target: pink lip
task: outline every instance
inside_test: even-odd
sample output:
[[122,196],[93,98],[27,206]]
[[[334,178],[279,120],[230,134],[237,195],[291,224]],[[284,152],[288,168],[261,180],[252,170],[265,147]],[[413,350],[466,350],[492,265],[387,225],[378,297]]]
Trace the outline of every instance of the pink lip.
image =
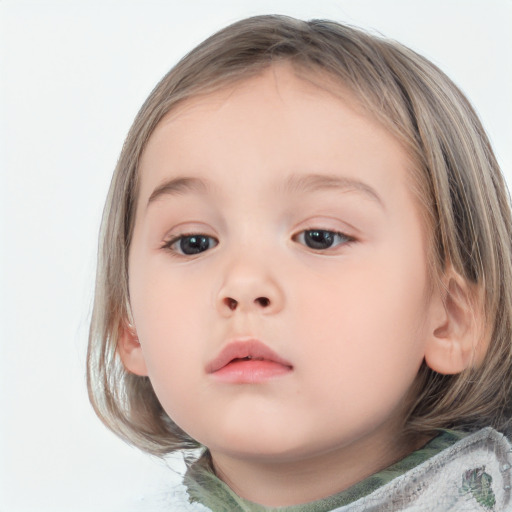
[[290,372],[294,368],[291,364],[276,353],[267,346],[258,340],[251,339],[246,341],[236,341],[228,344],[220,353],[217,357],[207,364],[206,368],[206,372],[214,376],[219,381],[231,383],[258,383]]

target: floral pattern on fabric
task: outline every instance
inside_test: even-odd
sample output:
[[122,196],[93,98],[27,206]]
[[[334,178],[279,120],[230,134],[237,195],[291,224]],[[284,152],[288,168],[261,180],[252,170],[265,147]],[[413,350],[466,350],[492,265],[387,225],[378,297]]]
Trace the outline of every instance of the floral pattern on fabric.
[[489,511],[493,510],[496,503],[496,499],[492,487],[492,476],[485,472],[485,466],[466,471],[463,476],[462,485],[460,489],[460,493],[463,494],[471,493],[477,502]]

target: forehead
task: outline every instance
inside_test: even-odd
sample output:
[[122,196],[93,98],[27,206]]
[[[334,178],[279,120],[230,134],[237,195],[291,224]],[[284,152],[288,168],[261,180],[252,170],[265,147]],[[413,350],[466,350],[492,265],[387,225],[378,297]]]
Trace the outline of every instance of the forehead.
[[[274,177],[287,172],[330,172],[334,161],[343,169],[347,154],[364,154],[377,164],[393,154],[402,165],[408,158],[398,142],[383,126],[370,116],[352,94],[341,84],[323,74],[317,75],[282,64],[267,68],[261,75],[227,85],[214,92],[189,98],[166,115],[153,132],[142,156],[140,167],[143,189],[149,182],[153,185],[173,174],[190,173],[212,177],[221,166],[238,170],[230,174],[231,181],[250,176],[259,183],[265,176],[264,167],[273,166],[272,173]],[[247,172],[256,168],[261,172]],[[393,150],[385,152],[384,148]]]
[[[173,123],[179,119],[185,122],[197,111],[200,116],[208,112],[221,111],[237,100],[243,101],[250,96],[250,102],[273,102],[286,103],[287,97],[294,96],[300,97],[301,102],[318,101],[321,96],[342,102],[354,112],[362,116],[372,117],[352,91],[339,79],[321,68],[306,69],[305,67],[286,61],[282,61],[263,68],[260,72],[254,73],[231,80],[223,81],[212,90],[206,86],[206,91],[195,94],[180,102],[169,111],[160,121],[153,134],[169,123]],[[244,110],[239,103],[234,108]]]

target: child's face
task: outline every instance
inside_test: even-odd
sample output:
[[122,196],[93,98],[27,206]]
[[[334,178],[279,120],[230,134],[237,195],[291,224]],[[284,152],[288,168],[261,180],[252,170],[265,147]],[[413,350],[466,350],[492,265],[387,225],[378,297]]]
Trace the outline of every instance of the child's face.
[[[433,329],[427,285],[426,236],[409,184],[411,163],[399,143],[378,124],[346,101],[296,76],[284,65],[240,84],[188,102],[166,117],[153,133],[141,161],[141,184],[129,261],[130,294],[134,320],[141,346],[139,356],[124,359],[130,370],[148,375],[165,410],[181,428],[209,448],[214,456],[289,462],[356,445],[363,447],[392,442],[403,413],[404,400],[417,374]],[[245,362],[229,360],[247,355],[253,358]],[[257,361],[264,356],[274,361]]]

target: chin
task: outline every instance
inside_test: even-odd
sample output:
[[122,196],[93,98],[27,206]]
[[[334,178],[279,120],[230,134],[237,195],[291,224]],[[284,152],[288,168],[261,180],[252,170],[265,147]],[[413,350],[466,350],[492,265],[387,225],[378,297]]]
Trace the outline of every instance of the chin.
[[273,428],[267,425],[253,424],[251,428],[234,429],[232,425],[224,431],[215,433],[210,431],[208,437],[203,444],[209,448],[211,452],[222,452],[233,457],[262,462],[285,463],[308,457],[315,453],[325,450],[324,439],[318,439],[318,432],[299,431],[285,427]]

